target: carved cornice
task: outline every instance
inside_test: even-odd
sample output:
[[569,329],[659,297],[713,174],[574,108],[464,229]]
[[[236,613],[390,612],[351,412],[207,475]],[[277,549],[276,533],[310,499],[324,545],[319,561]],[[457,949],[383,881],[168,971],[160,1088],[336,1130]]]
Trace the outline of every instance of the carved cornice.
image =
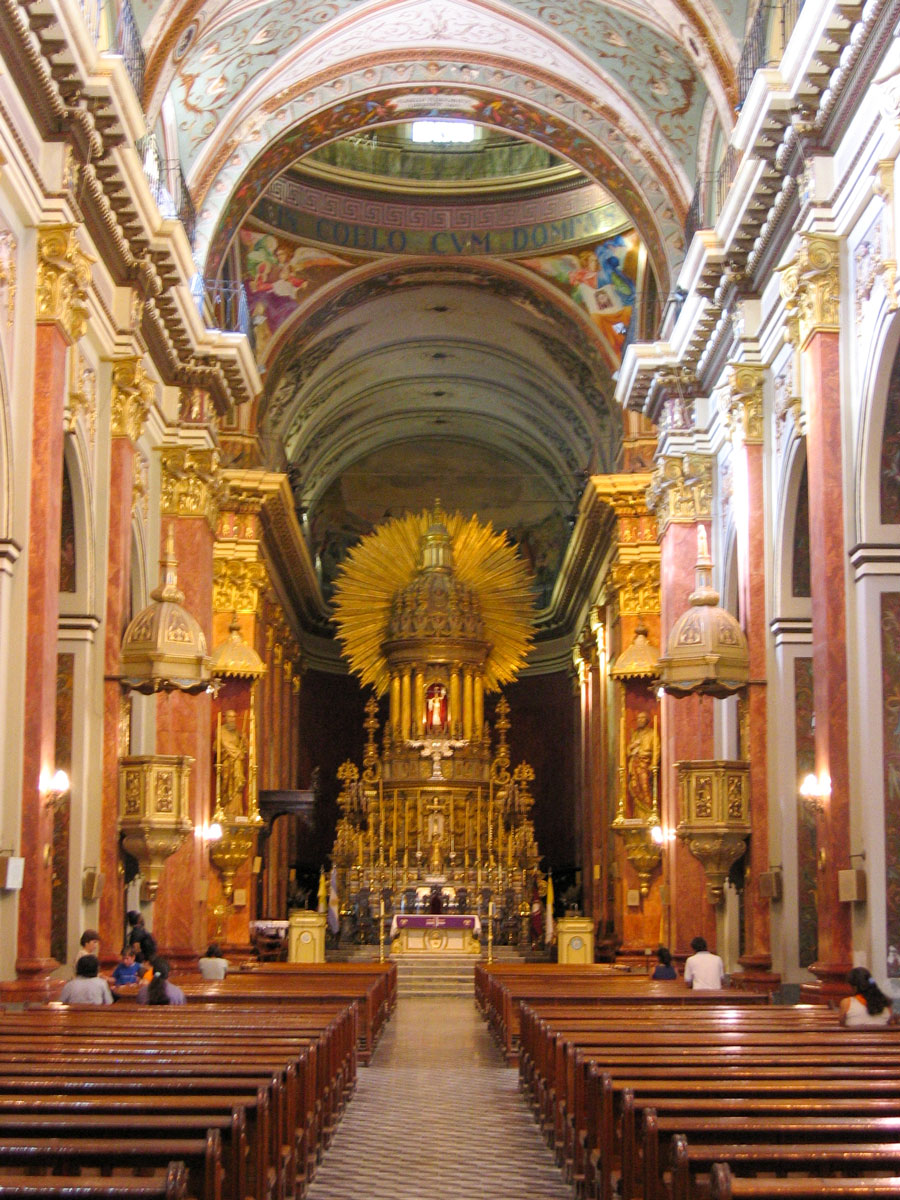
[[114,360],[112,367],[111,413],[111,432],[113,437],[126,437],[136,444],[140,438],[144,423],[155,399],[154,385],[145,374],[141,358],[135,356]]
[[213,608],[215,613],[256,614],[259,610],[260,591],[268,585],[268,577],[264,563],[257,561],[249,561],[220,556],[218,545],[214,550],[213,569]]
[[763,401],[765,370],[761,365],[748,363],[732,363],[730,369],[729,389],[723,395],[722,410],[732,440],[739,440],[745,444],[761,444],[763,439]]
[[60,225],[38,229],[37,251],[36,319],[41,323],[57,323],[65,333],[69,341],[74,343],[84,334],[87,323],[87,294],[92,282],[90,265],[94,260],[82,251],[75,236],[76,225]]
[[711,518],[712,508],[713,457],[709,455],[692,453],[681,456],[660,456],[648,494],[648,507],[655,512],[661,537],[669,523],[693,523]]
[[223,500],[225,488],[219,466],[220,458],[218,449],[200,449],[175,447],[161,449],[161,512],[167,516],[205,518],[212,529],[216,528],[220,504]]
[[797,256],[782,272],[781,295],[785,301],[787,337],[793,346],[802,349],[816,332],[838,332],[840,291],[839,239],[825,235],[800,232],[801,244]]

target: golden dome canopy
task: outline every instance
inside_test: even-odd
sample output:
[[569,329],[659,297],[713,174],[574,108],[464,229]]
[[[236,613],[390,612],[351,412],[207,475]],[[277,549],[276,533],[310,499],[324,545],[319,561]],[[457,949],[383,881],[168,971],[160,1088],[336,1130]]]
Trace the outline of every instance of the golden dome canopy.
[[674,624],[669,636],[666,654],[659,659],[659,679],[664,690],[674,695],[703,694],[724,699],[746,685],[749,679],[749,654],[747,640],[736,618],[719,606],[720,595],[711,585],[712,562],[709,554],[705,529],[701,524],[698,528],[698,553],[695,591],[689,596],[690,606]]
[[151,602],[132,619],[123,636],[120,659],[122,672],[120,681],[128,688],[148,694],[164,691],[178,691],[197,693],[207,690],[211,676],[206,637],[198,622],[183,606],[184,595],[177,583],[173,536],[170,529],[160,563],[160,584],[151,593]]
[[229,637],[213,649],[210,661],[210,671],[212,676],[218,678],[257,678],[265,674],[267,669],[257,651],[244,640],[236,614],[234,614],[229,629]]
[[490,692],[515,677],[526,658],[533,635],[533,598],[527,569],[513,546],[500,534],[474,517],[443,513],[438,503],[434,509],[389,520],[351,550],[338,576],[335,592],[335,621],[351,668],[380,694],[387,688],[390,676],[386,654],[411,639],[451,638],[456,645],[466,643],[484,662],[484,687]]
[[615,664],[609,672],[612,677],[624,679],[651,678],[657,676],[659,669],[659,649],[648,640],[649,629],[642,621],[636,626],[633,641],[618,657]]

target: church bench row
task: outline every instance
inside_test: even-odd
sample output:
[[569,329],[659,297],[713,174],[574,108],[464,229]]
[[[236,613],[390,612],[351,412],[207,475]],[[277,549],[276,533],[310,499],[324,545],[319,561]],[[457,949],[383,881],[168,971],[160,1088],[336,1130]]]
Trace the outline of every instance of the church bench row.
[[[79,1136],[77,1131],[63,1129],[62,1136],[40,1136],[30,1124],[24,1136],[9,1136],[4,1130],[0,1135],[0,1185],[8,1183],[10,1176],[23,1169],[44,1179],[65,1175],[77,1176],[79,1183],[91,1176],[106,1175],[106,1184],[119,1182],[119,1176],[110,1181],[110,1172],[124,1168],[142,1175],[166,1176],[172,1162],[180,1162],[187,1172],[186,1185],[192,1200],[221,1200],[223,1175],[222,1138],[218,1128],[207,1128],[204,1136],[196,1138],[180,1137],[127,1138],[110,1136],[108,1127],[100,1137],[95,1129],[89,1136]],[[56,1186],[56,1178],[50,1178],[49,1186]]]
[[[293,1195],[310,1174],[355,1078],[355,1017],[326,1002],[317,1023],[313,1010],[299,1014],[294,1007],[279,1010],[279,1022],[273,1027],[269,1006],[248,1008],[212,1006],[145,1009],[116,1005],[113,1009],[50,1010],[5,1016],[0,1022],[0,1030],[31,1035],[45,1051],[55,1038],[63,1052],[75,1043],[96,1048],[95,1066],[73,1065],[73,1074],[40,1080],[36,1065],[28,1080],[12,1076],[10,1066],[0,1065],[0,1115],[12,1098],[21,1110],[23,1095],[45,1113],[74,1111],[67,1103],[74,1094],[80,1104],[89,1096],[92,1112],[186,1115],[189,1111],[216,1110],[228,1105],[243,1112],[249,1141],[250,1179],[261,1194]],[[133,1057],[129,1047],[144,1044],[154,1065],[146,1081],[137,1076],[139,1051]],[[329,1040],[336,1046],[335,1030],[343,1030],[342,1061],[320,1052],[322,1042]],[[243,1068],[230,1076],[221,1058],[242,1058]],[[242,1169],[241,1155],[229,1162],[232,1177]],[[119,1045],[119,1066],[109,1052],[109,1046]],[[245,1196],[249,1188],[240,1182],[234,1196]],[[163,1044],[148,1045],[155,1033]],[[184,1047],[194,1048],[186,1059]],[[181,1056],[169,1053],[178,1046]],[[293,1044],[284,1039],[294,1033]]]
[[163,1175],[144,1177],[133,1176],[112,1178],[93,1173],[74,1176],[55,1176],[51,1178],[10,1172],[0,1175],[0,1200],[72,1200],[73,1196],[80,1200],[187,1200],[187,1172],[182,1163],[172,1162]]
[[900,1194],[900,1177],[826,1178],[811,1177],[775,1179],[759,1179],[735,1177],[727,1164],[719,1163],[714,1166],[711,1176],[710,1200],[851,1200],[895,1200]]
[[535,974],[530,964],[521,964],[521,969],[510,971],[505,963],[503,972],[493,974],[494,967],[478,964],[476,968],[476,985],[485,1017],[508,1062],[517,1063],[520,1031],[519,1008],[522,1003],[538,1002],[545,1008],[555,1004],[568,1005],[576,1001],[586,1004],[627,1004],[631,1007],[666,1003],[692,1007],[727,1004],[731,1006],[767,1005],[768,995],[726,989],[722,991],[694,991],[678,981],[653,981],[645,977],[621,976],[588,966],[573,968],[559,968],[547,963]]
[[[703,1015],[683,1009],[655,1010],[656,1029],[644,1010],[633,1011],[628,1007],[618,1010],[602,1008],[589,1014],[582,1008],[577,1030],[566,1035],[564,1022],[554,1034],[557,1047],[564,1046],[570,1066],[574,1057],[582,1079],[585,1068],[592,1068],[593,1081],[604,1078],[599,1063],[631,1076],[630,1083],[639,1090],[645,1086],[667,1087],[670,1075],[681,1074],[679,1085],[685,1094],[707,1096],[718,1091],[725,1097],[737,1090],[736,1077],[744,1075],[748,1087],[775,1086],[779,1091],[808,1090],[818,1084],[798,1085],[797,1080],[820,1075],[824,1090],[850,1090],[855,1097],[860,1094],[859,1076],[867,1073],[879,1089],[892,1091],[899,1045],[895,1030],[847,1031],[837,1026],[835,1015],[823,1010],[829,1027],[824,1029],[810,1010],[765,1008],[754,1014],[736,1011],[724,1017],[710,1009]],[[611,1100],[617,1093],[609,1075],[604,1120],[604,1098],[589,1094],[589,1105],[582,1100],[577,1118],[566,1107],[574,1103],[561,1083],[562,1097],[555,1097],[555,1078],[544,1083],[528,1076],[529,1064],[523,1060],[523,1088],[533,1096],[547,1136],[564,1156],[578,1183],[592,1185],[592,1168],[600,1167],[600,1191],[611,1187],[612,1160],[621,1161],[626,1189],[633,1186],[629,1177],[636,1160],[628,1110],[623,1102],[621,1120],[622,1141],[615,1143]],[[765,1078],[776,1069],[772,1056],[807,1056],[802,1071],[788,1070],[788,1079]],[[862,1073],[858,1060],[862,1046],[876,1043],[880,1057],[891,1060],[885,1070],[878,1063]],[[540,1029],[553,1028],[556,1011],[536,1004]],[[739,1052],[745,1069],[722,1066],[735,1051]],[[583,1051],[578,1040],[595,1038],[599,1044]],[[719,1045],[696,1062],[698,1051],[719,1041]],[[754,1054],[766,1065],[753,1072]],[[530,1028],[533,1011],[526,1010],[525,1027]],[[760,1032],[760,1021],[771,1026],[769,1035]],[[683,1025],[684,1033],[672,1027],[673,1018]],[[721,1110],[722,1100],[713,1100],[713,1111]],[[844,1050],[848,1056],[846,1064],[837,1062]],[[753,1034],[740,1033],[743,1027],[757,1029]],[[600,1029],[590,1032],[591,1016]],[[888,1102],[896,1108],[896,1096]]]
[[[279,1047],[289,1062],[285,1081],[288,1086],[287,1124],[294,1110],[303,1135],[297,1153],[304,1161],[322,1140],[327,1141],[340,1111],[355,1082],[355,1014],[351,1011],[341,1013],[337,1022],[329,1005],[323,1014],[316,1034],[311,1015],[302,1017],[298,1026],[285,1014],[273,1030],[270,1013],[252,1010],[191,1009],[189,1018],[184,1008],[121,1010],[118,1005],[112,1009],[54,1010],[17,1015],[0,1020],[0,1032],[14,1026],[34,1029],[36,1018],[43,1028],[42,1051],[48,1052],[51,1044],[47,1037],[56,1038],[63,1053],[75,1041],[88,1047],[84,1054],[102,1054],[101,1046],[107,1040],[115,1050],[134,1038],[135,1023],[141,1027],[140,1043],[155,1051],[154,1062],[161,1064],[161,1055],[184,1055],[186,1045],[210,1059],[216,1071],[221,1070],[221,1055],[238,1056],[270,1071],[273,1064],[261,1057]],[[151,1045],[150,1025],[162,1031],[162,1041]],[[61,1029],[68,1035],[60,1038]]]
[[[698,1131],[698,1141],[691,1141],[682,1132],[671,1136],[668,1158],[670,1175],[668,1183],[664,1182],[659,1162],[653,1160],[656,1114],[650,1109],[645,1115],[645,1142],[644,1163],[646,1200],[696,1200],[709,1194],[711,1171],[716,1162],[727,1162],[732,1171],[742,1175],[761,1173],[818,1175],[900,1174],[900,1142],[886,1132],[885,1140],[873,1140],[867,1133],[868,1123],[859,1118],[849,1118],[857,1123],[854,1129],[836,1121],[811,1121],[800,1129],[794,1121],[789,1129],[781,1119],[775,1122],[759,1121],[756,1136],[761,1140],[749,1141],[751,1129],[741,1130],[741,1142],[728,1142],[728,1130],[721,1130],[723,1141],[701,1141],[706,1131]],[[859,1136],[859,1142],[850,1141],[850,1136]],[[718,1131],[712,1121],[713,1136]]]

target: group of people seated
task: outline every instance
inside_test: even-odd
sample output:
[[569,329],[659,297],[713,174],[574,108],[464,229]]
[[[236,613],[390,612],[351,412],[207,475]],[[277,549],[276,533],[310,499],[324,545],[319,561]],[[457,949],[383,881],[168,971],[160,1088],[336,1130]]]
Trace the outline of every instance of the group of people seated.
[[[866,967],[856,967],[848,975],[847,981],[852,993],[840,1001],[838,1012],[841,1023],[847,1027],[878,1026],[894,1023],[893,1003],[881,990]],[[695,990],[718,989],[727,986],[728,980],[721,957],[709,951],[706,940],[699,935],[691,941],[692,954],[684,962],[684,982]],[[678,975],[668,947],[660,946],[657,951],[658,962],[651,976],[653,980],[676,980]]]
[[[135,998],[137,1003],[155,1005],[182,1005],[186,1003],[185,991],[170,981],[170,964],[158,954],[155,939],[145,927],[142,915],[134,910],[127,914],[129,929],[118,962],[108,977],[101,975],[99,958],[100,940],[99,931],[91,929],[85,930],[80,938],[80,950],[75,962],[75,975],[64,986],[59,1000],[64,1004],[112,1004],[124,991],[138,984]],[[203,979],[220,980],[225,978],[229,965],[216,943],[211,943],[198,962],[198,968]]]

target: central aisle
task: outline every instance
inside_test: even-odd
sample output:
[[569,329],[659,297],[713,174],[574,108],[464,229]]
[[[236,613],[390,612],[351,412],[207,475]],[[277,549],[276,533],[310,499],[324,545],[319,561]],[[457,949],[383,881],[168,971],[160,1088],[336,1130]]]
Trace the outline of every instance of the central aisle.
[[567,1186],[518,1091],[518,1072],[505,1066],[470,998],[410,999],[401,999],[368,1068],[359,1069],[357,1089],[307,1197],[311,1200],[571,1200],[572,1190]]

